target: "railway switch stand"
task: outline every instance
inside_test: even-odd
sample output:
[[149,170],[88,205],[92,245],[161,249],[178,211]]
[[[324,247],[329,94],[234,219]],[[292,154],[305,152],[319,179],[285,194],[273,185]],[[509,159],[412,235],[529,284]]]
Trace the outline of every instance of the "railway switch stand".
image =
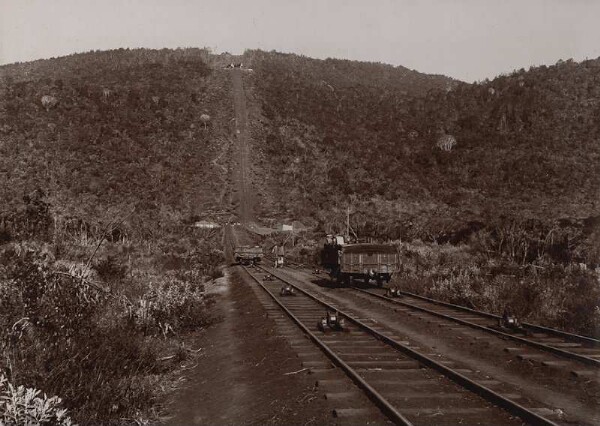
[[393,298],[397,298],[402,297],[402,296],[399,289],[398,288],[394,286],[394,287],[387,288],[385,295],[386,297]]
[[516,316],[512,314],[511,310],[509,308],[505,308],[502,317],[498,319],[499,325],[498,323],[499,327],[515,331],[522,331],[524,330],[519,320]]
[[291,296],[295,295],[295,293],[294,289],[291,285],[287,284],[286,284],[282,286],[280,292],[281,296]]
[[318,325],[319,329],[324,332],[328,330],[339,331],[343,331],[345,328],[345,322],[343,318],[341,318],[338,312],[327,311],[325,317],[321,319]]

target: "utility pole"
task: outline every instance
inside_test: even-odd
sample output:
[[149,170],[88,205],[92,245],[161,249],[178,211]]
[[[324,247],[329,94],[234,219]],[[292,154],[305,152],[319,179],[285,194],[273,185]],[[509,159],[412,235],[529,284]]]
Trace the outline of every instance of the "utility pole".
[[347,220],[346,222],[347,228],[346,236],[349,240],[350,236],[350,206],[348,206],[347,209]]

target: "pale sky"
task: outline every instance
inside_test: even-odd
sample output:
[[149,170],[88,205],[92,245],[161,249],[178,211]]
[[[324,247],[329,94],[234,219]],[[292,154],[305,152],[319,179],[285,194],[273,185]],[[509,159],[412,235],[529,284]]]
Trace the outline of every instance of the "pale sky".
[[77,52],[125,47],[171,48],[180,47],[209,47],[216,52],[242,53],[247,47],[290,52],[318,58],[331,57],[382,62],[404,66],[421,72],[443,74],[469,82],[480,80],[532,65],[553,64],[559,59],[580,59],[600,57],[600,0],[205,0],[0,0],[0,64],[66,55]]

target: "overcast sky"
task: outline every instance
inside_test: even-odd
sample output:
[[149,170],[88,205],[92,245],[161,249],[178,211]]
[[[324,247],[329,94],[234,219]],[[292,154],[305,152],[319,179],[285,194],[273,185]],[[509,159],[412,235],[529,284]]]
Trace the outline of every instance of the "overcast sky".
[[0,0],[0,64],[59,56],[82,51],[128,47],[170,48],[191,46],[210,47],[213,51],[239,53],[248,48],[291,52],[319,58],[333,57],[383,62],[403,66],[423,72],[443,74],[470,82],[532,65],[553,64],[559,59],[580,59],[600,57],[600,0]]

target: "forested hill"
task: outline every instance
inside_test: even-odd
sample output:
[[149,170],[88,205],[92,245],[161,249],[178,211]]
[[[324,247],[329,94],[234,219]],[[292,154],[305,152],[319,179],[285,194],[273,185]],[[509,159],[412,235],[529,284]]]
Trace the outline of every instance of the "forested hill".
[[[125,225],[129,232],[139,236],[182,223],[202,211],[217,207],[222,195],[226,171],[217,160],[225,161],[230,118],[232,114],[228,75],[212,71],[209,52],[198,49],[158,50],[136,49],[120,49],[106,52],[93,52],[0,67],[0,214],[0,218],[10,216],[13,223],[25,207],[22,197],[31,198],[31,193],[42,195],[56,221],[64,220],[94,226],[109,222],[117,216],[128,219]],[[211,117],[209,122],[201,121],[202,113]]]
[[[322,60],[275,52],[247,51],[241,60],[255,71],[244,75],[254,141],[255,185],[263,199],[261,217],[300,220],[326,231],[340,221],[347,206],[352,204],[354,225],[362,235],[447,240],[471,228],[503,221],[533,219],[549,230],[560,220],[584,228],[599,214],[600,161],[600,61],[564,62],[520,71],[478,84],[470,84],[389,65],[332,59]],[[137,211],[128,226],[143,233],[168,224],[181,223],[203,212],[221,209],[226,190],[226,152],[232,114],[228,72],[221,68],[233,58],[197,49],[166,50],[122,49],[0,67],[0,212],[5,216],[23,208],[23,197],[40,188],[56,217],[73,217],[105,223],[115,212]],[[49,96],[57,102],[43,105],[42,97]],[[208,125],[199,119],[203,113],[211,116]]]
[[349,203],[356,210],[355,226],[368,235],[431,239],[447,236],[474,222],[487,224],[500,218],[532,219],[549,225],[559,219],[579,220],[599,214],[600,174],[600,59],[578,63],[570,61],[520,71],[477,84],[458,83],[442,78],[408,73],[406,82],[416,90],[407,90],[401,76],[405,70],[378,65],[336,60],[324,61],[277,53],[247,52],[247,60],[255,70],[253,80],[256,98],[262,109],[262,125],[256,129],[256,139],[262,143],[264,166],[273,178],[271,188],[276,194],[272,203],[282,216],[292,216],[300,212],[325,228],[333,219],[342,222],[342,212]]

